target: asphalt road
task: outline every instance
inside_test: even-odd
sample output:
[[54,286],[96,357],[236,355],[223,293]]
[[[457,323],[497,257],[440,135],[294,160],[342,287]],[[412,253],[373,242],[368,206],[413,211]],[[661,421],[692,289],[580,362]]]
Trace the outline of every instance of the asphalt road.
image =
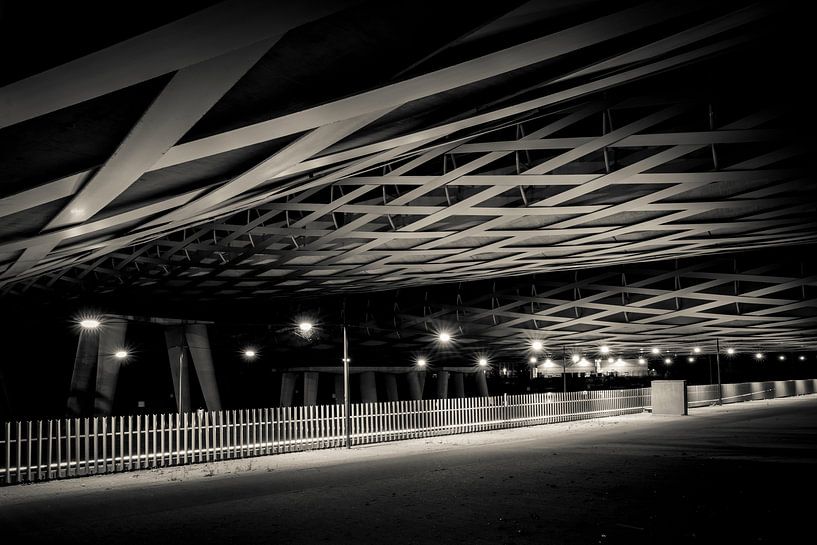
[[386,444],[352,449],[289,454],[213,467],[212,471],[148,472],[12,487],[0,490],[0,537],[3,543],[217,544],[234,543],[380,543],[388,545],[415,543],[521,544],[526,543],[790,543],[813,535],[813,496],[817,483],[817,395],[696,410],[688,417],[635,416]]

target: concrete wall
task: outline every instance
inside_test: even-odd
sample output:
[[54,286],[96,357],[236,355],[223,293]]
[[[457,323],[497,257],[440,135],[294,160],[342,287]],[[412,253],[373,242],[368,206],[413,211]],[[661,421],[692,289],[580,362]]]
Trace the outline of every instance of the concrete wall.
[[652,390],[652,411],[654,415],[687,415],[687,394],[686,381],[676,380],[656,380],[651,382]]

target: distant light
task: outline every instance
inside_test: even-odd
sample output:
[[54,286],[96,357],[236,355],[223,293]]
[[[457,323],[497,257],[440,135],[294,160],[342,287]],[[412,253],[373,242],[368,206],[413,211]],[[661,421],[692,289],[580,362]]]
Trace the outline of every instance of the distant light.
[[695,347],[694,346],[693,351],[695,354],[699,354],[701,351],[700,347]]
[[582,357],[579,362],[580,365],[588,365],[591,363],[583,357]]
[[480,358],[478,361],[479,366],[485,367],[486,365],[487,367],[488,362],[486,358]]
[[256,357],[257,353],[254,349],[248,348],[243,351],[244,358],[245,357],[251,359]]
[[351,361],[351,359],[349,358],[341,358],[342,363],[350,363]]
[[755,358],[758,359],[763,359],[764,355],[761,353],[759,352],[755,354]]
[[417,360],[417,366],[421,367],[425,367],[427,363],[427,362],[425,359],[421,358]]
[[534,364],[536,364],[538,360],[537,359],[536,357],[530,357],[529,362],[529,363]]
[[624,363],[624,361],[619,357],[615,362],[616,364],[620,364],[619,365]]
[[778,356],[778,359],[782,361],[786,359],[786,356],[781,354],[781,355]]
[[799,360],[804,361],[806,359],[804,355],[800,355],[799,358]]
[[123,350],[118,350],[120,351],[115,352],[114,356],[119,359],[123,359],[127,357],[128,355],[127,351]]
[[642,364],[646,364],[646,360],[643,358],[638,358],[638,363],[644,365]]
[[666,364],[670,364],[672,363],[672,359],[670,358],[665,358],[664,363]]
[[660,349],[656,347],[654,347],[651,349],[651,353],[654,355],[656,355],[660,354]]
[[693,363],[695,360],[695,358],[691,356],[688,357],[688,362]]
[[735,353],[735,349],[733,348],[728,348],[726,352],[727,352],[728,355],[734,355]]
[[84,319],[79,322],[80,326],[85,329],[94,329],[98,328],[101,324],[100,320],[94,319]]
[[536,351],[540,351],[543,349],[543,345],[542,341],[536,340],[534,340],[531,345],[532,350]]
[[553,364],[553,360],[552,362],[551,358],[546,358],[546,359],[544,363],[545,366],[552,366]]
[[582,359],[579,354],[573,354],[571,358],[571,360],[575,363],[577,363]]
[[612,364],[615,361],[613,357],[609,357],[607,360],[607,362]]
[[303,321],[298,324],[298,326],[299,330],[303,333],[309,333],[313,328],[314,327],[312,323],[307,321]]
[[603,354],[608,354],[610,350],[608,346],[606,345],[602,345],[600,348],[600,353]]
[[438,337],[441,342],[448,342],[451,340],[451,336],[449,333],[445,332],[440,332],[442,333],[439,333]]

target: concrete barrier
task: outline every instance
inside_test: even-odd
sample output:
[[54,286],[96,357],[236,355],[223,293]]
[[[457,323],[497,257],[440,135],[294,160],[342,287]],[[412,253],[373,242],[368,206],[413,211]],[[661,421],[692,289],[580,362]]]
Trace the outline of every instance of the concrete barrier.
[[653,415],[687,415],[688,398],[687,393],[686,381],[680,380],[655,380],[651,382],[651,391],[652,411]]
[[795,390],[794,381],[774,381],[775,394],[775,398],[779,398],[788,397],[795,395]]
[[810,380],[795,380],[795,387],[796,395],[805,395],[809,394],[814,393],[813,381],[809,379]]

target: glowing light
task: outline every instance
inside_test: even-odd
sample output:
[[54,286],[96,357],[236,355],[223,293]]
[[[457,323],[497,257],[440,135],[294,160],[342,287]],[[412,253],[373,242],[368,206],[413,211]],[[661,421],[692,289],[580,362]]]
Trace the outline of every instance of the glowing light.
[[656,355],[660,354],[660,349],[656,347],[654,347],[651,349],[651,353],[654,355]]
[[79,322],[80,326],[85,329],[97,329],[101,324],[100,320],[89,318],[88,319],[84,319]]
[[573,354],[571,358],[571,359],[573,363],[577,363],[582,359],[579,354]]
[[583,357],[582,357],[579,362],[580,365],[588,365],[591,363]]
[[551,358],[546,358],[545,362],[544,363],[545,366],[550,366],[554,365],[553,360],[552,362]]
[[735,353],[735,349],[733,348],[728,348],[726,352],[727,352],[728,355],[734,355]]
[[612,364],[615,361],[613,357],[609,357],[607,360],[607,362]]
[[665,358],[664,361],[664,363],[668,365],[672,363],[672,359],[670,358]]
[[694,347],[693,349],[693,353],[698,354],[701,352],[701,351],[700,347]]
[[695,360],[695,358],[691,356],[688,357],[688,362],[693,363]]
[[534,364],[536,364],[538,360],[537,359],[536,357],[530,357],[529,362],[529,363]]
[[123,350],[118,350],[120,351],[115,352],[114,356],[119,359],[123,359],[127,357],[128,355],[127,351]]
[[806,359],[804,355],[800,355],[799,358],[800,361],[804,361]]
[[537,352],[542,350],[543,349],[543,345],[542,341],[536,340],[534,340],[531,345],[532,350],[537,351]]
[[761,353],[759,352],[755,354],[755,358],[758,359],[763,359],[764,355]]
[[298,326],[299,330],[303,333],[309,333],[313,328],[314,327],[312,323],[307,321],[303,321],[298,324]]
[[438,336],[439,340],[442,342],[448,342],[451,340],[451,336],[449,333],[445,332],[440,332]]
[[417,366],[421,367],[425,367],[427,365],[427,361],[423,358],[421,358],[417,360]]
[[624,361],[619,357],[616,361],[615,363],[621,365],[619,364],[624,364]]
[[778,358],[779,360],[784,361],[786,358],[786,356],[784,355],[779,355]]
[[256,357],[257,354],[255,350],[251,348],[246,348],[243,352],[244,357],[251,359],[255,357]]
[[643,358],[638,358],[638,363],[644,365],[642,364],[646,364],[646,360]]
[[610,350],[608,346],[606,345],[602,345],[600,348],[600,353],[603,354],[608,354]]
[[479,366],[480,366],[484,367],[488,365],[488,362],[486,358],[480,358],[478,361]]

